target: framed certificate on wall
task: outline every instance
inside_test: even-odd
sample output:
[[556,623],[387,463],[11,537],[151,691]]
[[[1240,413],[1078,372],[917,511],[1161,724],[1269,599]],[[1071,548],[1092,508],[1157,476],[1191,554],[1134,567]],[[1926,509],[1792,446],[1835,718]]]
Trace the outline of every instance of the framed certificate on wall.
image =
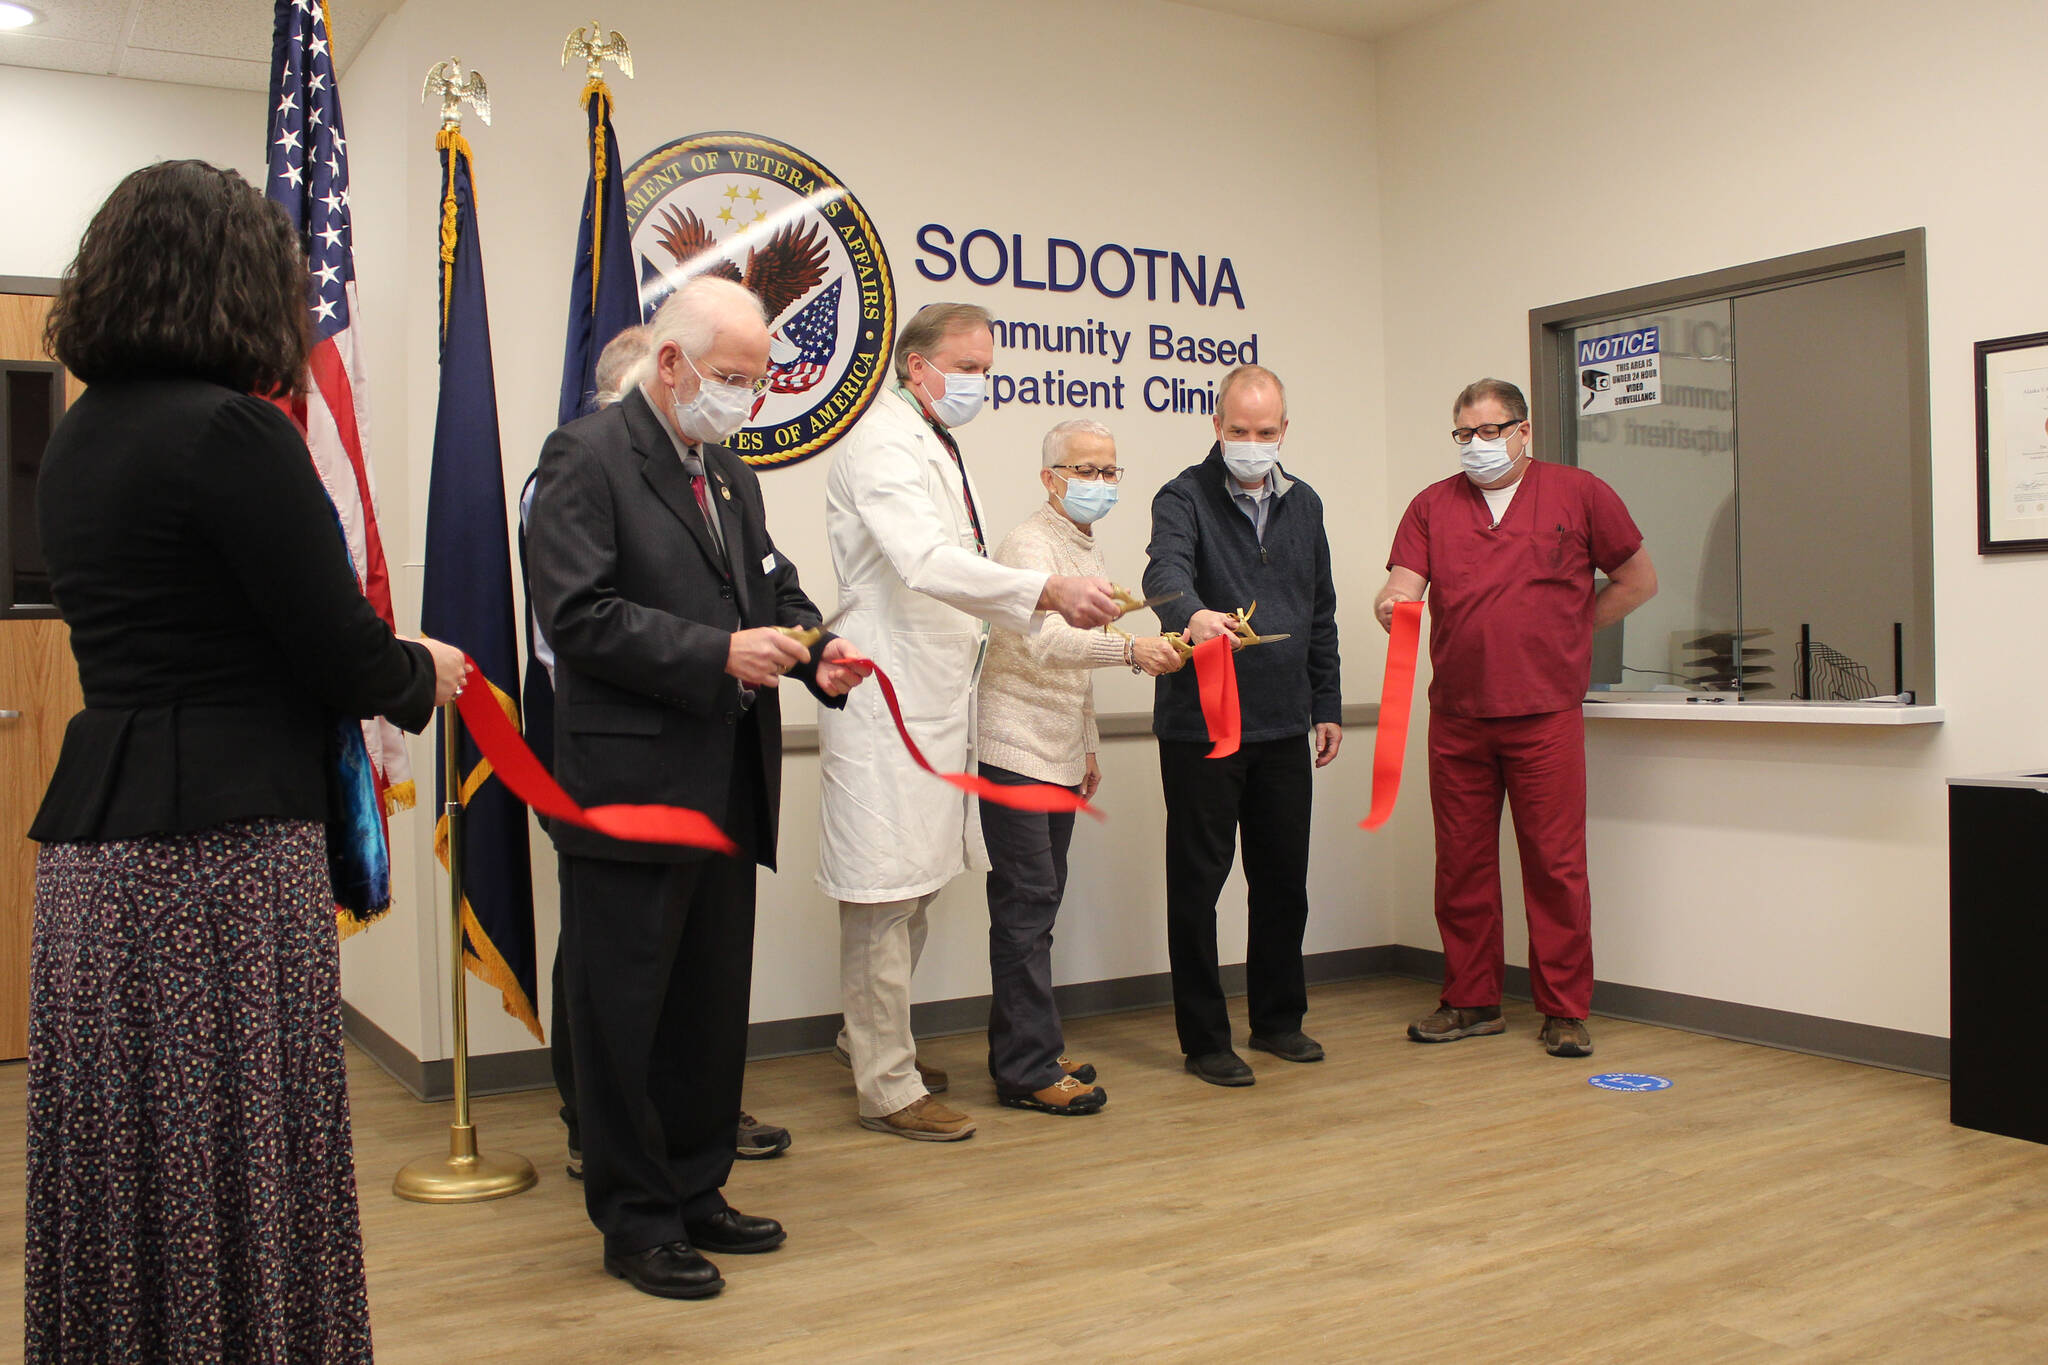
[[1984,554],[2048,550],[2048,332],[1978,342],[1975,346],[1979,535],[1979,551]]

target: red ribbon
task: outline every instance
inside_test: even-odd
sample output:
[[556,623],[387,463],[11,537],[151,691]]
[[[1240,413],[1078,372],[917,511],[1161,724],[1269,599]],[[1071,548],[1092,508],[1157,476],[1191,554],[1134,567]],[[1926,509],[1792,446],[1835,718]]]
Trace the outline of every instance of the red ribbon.
[[1229,634],[1219,634],[1194,647],[1192,655],[1205,725],[1213,742],[1208,758],[1228,757],[1238,751],[1241,739],[1241,715],[1234,659],[1235,647]]
[[[509,792],[539,814],[623,840],[708,849],[728,854],[737,853],[737,846],[701,811],[661,805],[609,805],[586,809],[576,804],[547,771],[512,724],[475,662],[466,659],[466,682],[455,703],[477,747]],[[447,780],[456,781],[460,775],[450,774]]]
[[1369,815],[1360,822],[1362,828],[1373,831],[1384,824],[1394,809],[1402,775],[1409,726],[1423,606],[1422,602],[1406,601],[1394,604],[1374,751],[1372,801]]
[[927,760],[907,728],[895,688],[887,674],[870,659],[851,657],[831,661],[869,674],[880,689],[902,743],[914,762],[924,771],[987,802],[1008,808],[1040,813],[1084,812],[1100,820],[1107,818],[1081,796],[1062,787],[1046,784],[1015,785],[999,784],[972,774],[940,772]]

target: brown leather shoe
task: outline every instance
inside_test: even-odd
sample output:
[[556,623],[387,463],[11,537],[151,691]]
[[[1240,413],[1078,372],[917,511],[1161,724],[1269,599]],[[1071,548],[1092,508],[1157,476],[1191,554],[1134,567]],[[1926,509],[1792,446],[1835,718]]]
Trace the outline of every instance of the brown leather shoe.
[[1440,1004],[1435,1012],[1410,1024],[1406,1033],[1410,1040],[1423,1043],[1441,1043],[1474,1036],[1499,1035],[1505,1031],[1505,1023],[1500,1006],[1469,1008],[1459,1008]]
[[973,1119],[926,1095],[900,1110],[883,1117],[860,1116],[861,1127],[914,1140],[938,1142],[957,1141],[971,1137],[977,1131]]
[[1070,1076],[1086,1085],[1093,1085],[1099,1077],[1095,1067],[1088,1063],[1078,1063],[1063,1054],[1056,1061],[1065,1075]]
[[[935,1067],[928,1067],[914,1058],[914,1064],[929,1095],[943,1093],[949,1089],[949,1078],[947,1072]],[[833,1050],[835,1058],[841,1065],[851,1068],[852,1064],[850,1054],[844,1047],[836,1043]]]
[[1547,1052],[1555,1057],[1578,1058],[1591,1056],[1595,1050],[1584,1020],[1553,1016],[1547,1016],[1539,1036]]
[[1106,1103],[1107,1097],[1103,1088],[1086,1085],[1070,1073],[1054,1084],[1036,1091],[1022,1094],[999,1094],[999,1103],[1007,1107],[1029,1109],[1057,1115],[1081,1115],[1099,1113]]

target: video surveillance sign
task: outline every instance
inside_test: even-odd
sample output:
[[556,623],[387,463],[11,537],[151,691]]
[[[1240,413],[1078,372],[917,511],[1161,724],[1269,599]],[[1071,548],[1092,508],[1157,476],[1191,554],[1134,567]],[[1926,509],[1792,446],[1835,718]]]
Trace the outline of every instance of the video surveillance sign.
[[1659,327],[1649,326],[1614,335],[1581,339],[1577,346],[1577,364],[1582,401],[1580,413],[1591,414],[1660,403],[1661,399]]

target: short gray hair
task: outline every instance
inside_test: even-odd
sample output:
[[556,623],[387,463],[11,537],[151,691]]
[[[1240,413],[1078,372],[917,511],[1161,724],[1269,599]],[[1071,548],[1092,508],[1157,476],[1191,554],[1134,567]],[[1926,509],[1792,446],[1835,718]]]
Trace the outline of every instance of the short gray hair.
[[1061,463],[1073,438],[1082,435],[1094,436],[1114,442],[1114,435],[1105,425],[1092,419],[1078,418],[1059,422],[1047,432],[1042,445],[1042,468],[1050,469]]
[[1465,409],[1488,400],[1498,401],[1516,423],[1527,420],[1529,409],[1525,396],[1519,387],[1510,382],[1493,378],[1484,378],[1467,385],[1455,399],[1451,415],[1454,422]]
[[627,387],[622,381],[629,370],[648,355],[650,350],[650,329],[645,323],[627,328],[617,333],[601,352],[594,368],[595,407],[602,408],[619,401]]
[[1262,366],[1247,363],[1237,366],[1228,372],[1219,383],[1215,404],[1215,413],[1219,418],[1224,414],[1226,400],[1233,391],[1248,384],[1270,383],[1279,394],[1282,404],[1282,420],[1287,418],[1287,403],[1284,385],[1277,375]]
[[907,386],[909,382],[908,355],[914,352],[929,359],[929,352],[955,331],[978,327],[992,331],[992,314],[983,306],[967,303],[936,303],[919,310],[903,327],[894,344],[893,365],[896,381]]
[[734,310],[747,311],[765,326],[768,321],[760,298],[741,284],[715,275],[702,274],[691,278],[677,288],[647,324],[648,340],[647,352],[627,374],[621,391],[644,384],[655,376],[659,350],[674,341],[687,358],[701,357],[714,343],[720,321]]

